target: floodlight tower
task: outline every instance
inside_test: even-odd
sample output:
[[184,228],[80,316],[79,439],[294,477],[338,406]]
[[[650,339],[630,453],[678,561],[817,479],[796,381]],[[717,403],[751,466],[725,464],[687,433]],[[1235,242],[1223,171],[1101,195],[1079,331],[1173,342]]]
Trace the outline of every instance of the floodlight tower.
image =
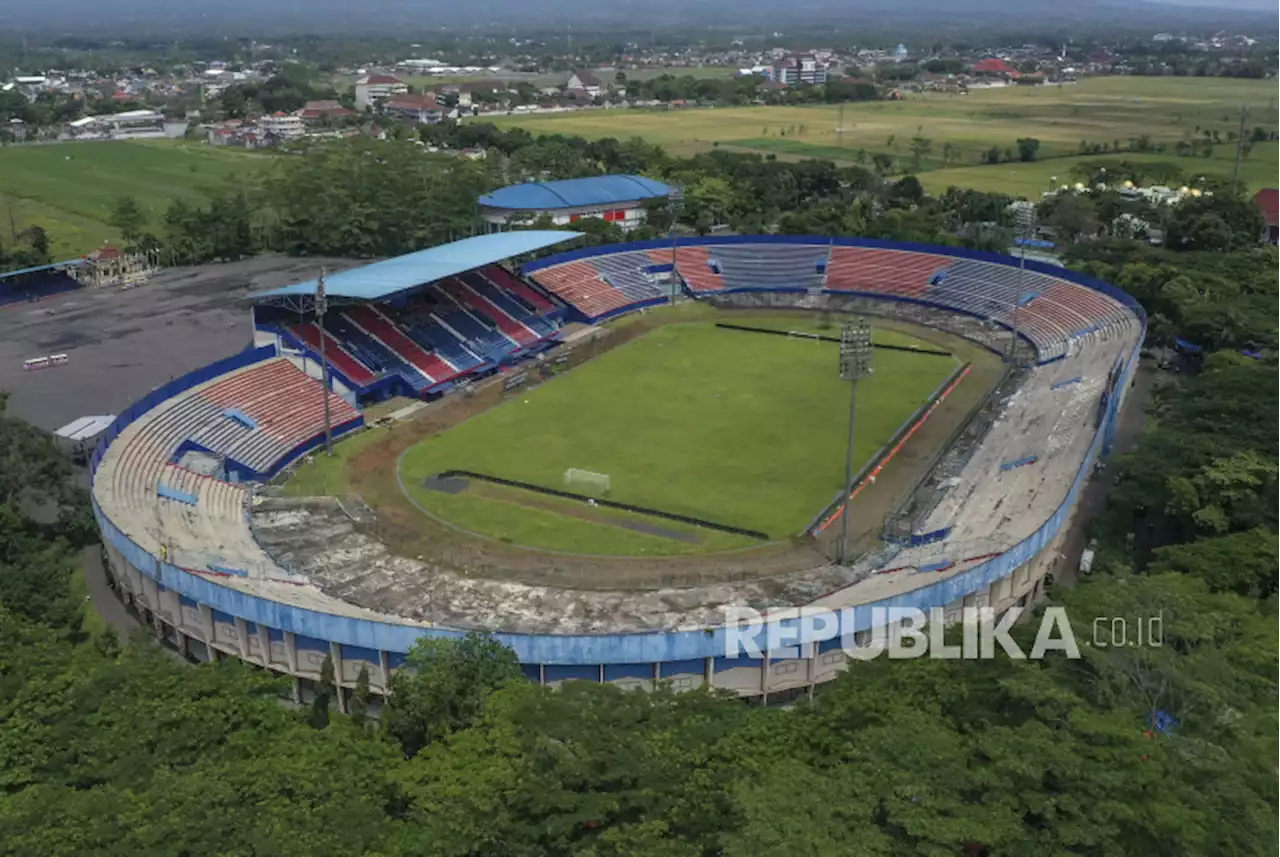
[[324,432],[326,455],[332,456],[332,435],[329,397],[330,385],[330,375],[326,355],[326,337],[323,325],[323,319],[327,309],[327,300],[325,292],[325,271],[323,267],[316,284],[314,307],[316,322],[320,335],[320,346],[319,350],[322,376],[322,389]]
[[680,280],[677,267],[677,244],[678,240],[676,230],[677,220],[683,207],[684,197],[684,187],[680,185],[673,185],[669,187],[668,198],[668,204],[671,220],[669,231],[669,236],[671,240],[671,278],[672,284],[669,290],[669,301],[674,304],[679,287]]
[[844,565],[848,557],[848,535],[853,475],[853,449],[857,388],[860,379],[871,374],[872,332],[870,324],[864,319],[846,322],[842,327],[839,357],[839,371],[841,379],[850,382],[850,400],[844,486],[842,490],[844,504],[842,513],[841,528],[836,555],[837,564]]
[[1007,360],[1012,365],[1016,365],[1017,340],[1019,325],[1019,313],[1023,298],[1026,252],[1026,247],[1033,235],[1035,223],[1035,210],[1033,204],[1018,208],[1015,214],[1016,229],[1015,234],[1015,241],[1019,246],[1019,268],[1017,282],[1017,293],[1013,307],[1010,345]]

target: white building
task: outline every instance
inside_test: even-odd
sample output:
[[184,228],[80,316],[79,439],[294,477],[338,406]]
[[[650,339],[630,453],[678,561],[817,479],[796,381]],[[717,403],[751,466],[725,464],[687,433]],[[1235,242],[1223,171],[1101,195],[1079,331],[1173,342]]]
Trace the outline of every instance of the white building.
[[72,139],[107,139],[118,140],[156,138],[166,137],[164,115],[158,111],[144,109],[111,114],[84,117],[67,123],[66,135]]
[[380,99],[407,94],[408,88],[404,82],[392,75],[373,73],[360,78],[355,85],[355,104],[361,109],[371,107]]
[[257,122],[263,132],[274,134],[285,140],[292,140],[302,137],[306,131],[305,120],[299,115],[278,112],[272,115],[264,116]]

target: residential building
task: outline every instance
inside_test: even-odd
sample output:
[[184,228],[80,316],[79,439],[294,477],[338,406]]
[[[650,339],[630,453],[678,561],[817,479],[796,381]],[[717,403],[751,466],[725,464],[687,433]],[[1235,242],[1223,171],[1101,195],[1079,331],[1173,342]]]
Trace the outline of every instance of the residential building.
[[270,115],[264,116],[257,122],[261,130],[266,134],[272,134],[284,140],[292,140],[297,139],[304,135],[306,131],[305,123],[302,116],[281,112]]
[[580,91],[593,98],[599,95],[602,90],[602,84],[598,77],[589,71],[582,70],[572,73],[566,85],[566,91]]
[[355,88],[355,104],[362,109],[374,106],[378,100],[403,95],[408,93],[408,87],[404,82],[392,75],[374,73],[365,76],[356,81]]
[[106,139],[119,140],[166,137],[164,115],[158,111],[148,110],[135,110],[113,114],[84,117],[67,123],[65,136],[70,139]]
[[404,121],[426,124],[434,124],[445,118],[446,109],[439,102],[433,93],[425,94],[407,94],[391,97],[381,104],[383,113]]
[[815,85],[825,84],[827,80],[827,67],[811,55],[789,55],[781,58],[774,63],[770,70],[770,79],[786,85],[810,84]]
[[308,101],[296,114],[305,123],[319,122],[325,119],[337,120],[354,115],[353,111],[349,110],[341,105],[338,101],[332,100]]
[[980,61],[973,66],[974,74],[987,75],[1005,76],[1013,78],[1017,78],[1020,72],[1003,59],[999,58],[989,58]]

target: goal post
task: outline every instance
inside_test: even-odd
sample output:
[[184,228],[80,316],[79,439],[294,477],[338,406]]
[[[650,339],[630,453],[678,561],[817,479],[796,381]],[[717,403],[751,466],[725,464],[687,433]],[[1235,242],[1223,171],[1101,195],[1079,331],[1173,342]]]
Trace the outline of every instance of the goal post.
[[568,468],[564,473],[564,481],[566,488],[572,492],[600,497],[606,496],[610,489],[610,479],[609,475],[578,468]]

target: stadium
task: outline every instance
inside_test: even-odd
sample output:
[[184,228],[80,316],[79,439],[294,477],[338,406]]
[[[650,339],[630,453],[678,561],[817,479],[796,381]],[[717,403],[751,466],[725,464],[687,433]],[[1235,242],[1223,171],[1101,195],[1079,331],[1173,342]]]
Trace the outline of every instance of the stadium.
[[665,200],[673,194],[672,188],[658,181],[641,176],[627,175],[607,176],[546,182],[529,182],[506,187],[479,197],[481,217],[487,228],[500,229],[515,224],[526,224],[545,217],[555,226],[565,226],[584,218],[595,217],[629,230],[643,223],[646,217],[646,205],[654,200]]
[[[485,235],[328,275],[319,308],[315,280],[259,291],[250,298],[254,340],[245,349],[165,383],[118,414],[91,459],[92,497],[113,584],[127,605],[184,654],[199,661],[233,657],[294,678],[296,698],[308,701],[326,656],[347,695],[363,670],[381,694],[418,638],[488,631],[513,649],[529,678],[548,685],[580,679],[637,688],[714,686],[769,704],[810,693],[849,666],[838,637],[796,654],[726,658],[725,607],[746,604],[792,626],[796,607],[848,608],[840,634],[866,639],[875,607],[1007,609],[1039,599],[1084,483],[1109,447],[1146,327],[1144,311],[1113,286],[1049,264],[966,250],[848,238],[765,236],[696,237],[551,252],[576,233],[527,231]],[[858,384],[853,480],[843,480],[850,386],[838,374],[840,322],[856,316],[872,323],[872,375]],[[846,501],[856,548],[843,564],[830,559]],[[366,417],[390,396],[413,398],[401,415]],[[325,456],[326,426],[337,443]]]

